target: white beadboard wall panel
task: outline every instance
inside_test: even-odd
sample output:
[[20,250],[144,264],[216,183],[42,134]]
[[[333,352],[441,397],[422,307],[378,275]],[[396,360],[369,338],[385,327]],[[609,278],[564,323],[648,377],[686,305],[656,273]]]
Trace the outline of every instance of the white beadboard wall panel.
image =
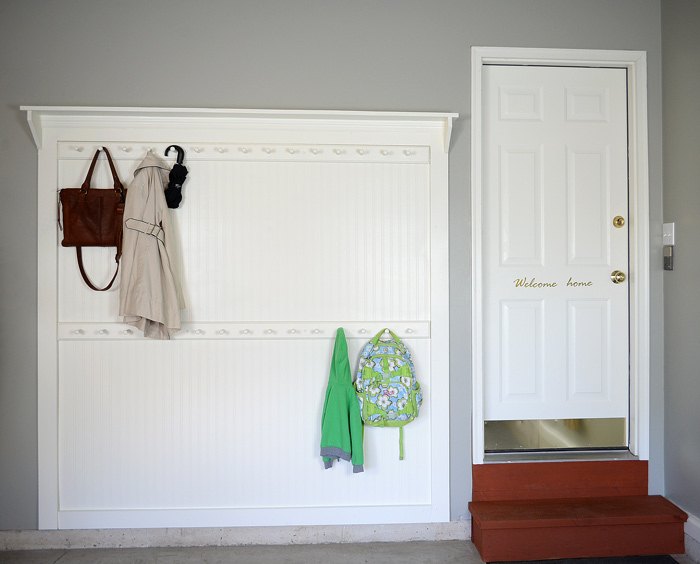
[[[355,524],[439,522],[449,520],[449,341],[447,236],[448,150],[453,114],[117,108],[25,108],[39,151],[38,209],[39,285],[38,291],[39,525],[41,529]],[[57,222],[57,189],[81,185],[96,147],[108,146],[125,186],[149,148],[160,154],[174,141],[185,149],[189,174],[181,207],[171,212],[178,236],[173,242],[187,302],[182,329],[171,341],[150,341],[118,317],[118,284],[109,292],[87,290],[79,275],[74,248],[63,248]],[[342,461],[325,471],[319,454],[321,417],[335,330],[345,327],[353,372],[362,345],[383,327],[392,327],[410,347],[425,398],[419,418],[405,428],[406,460],[399,461],[399,429],[364,428],[365,473],[353,475],[351,464]],[[112,273],[114,249],[84,249],[86,268],[97,284],[106,282]],[[104,157],[95,171],[92,187],[107,188],[113,184]]]
[[[180,225],[187,227],[183,234],[184,277],[189,288],[187,320],[318,320],[427,319],[427,286],[422,286],[423,296],[408,284],[411,278],[429,279],[426,260],[411,273],[408,258],[426,252],[421,246],[426,241],[429,225],[429,187],[425,165],[258,163],[217,162],[204,164],[193,163],[191,175],[198,180],[186,186],[187,205],[178,211]],[[402,198],[412,202],[416,213],[409,218],[402,214]]]
[[[221,160],[186,162],[190,170],[181,207],[172,212],[180,236],[178,257],[188,306],[182,321],[364,320],[420,320],[429,318],[429,257],[430,199],[429,166],[424,164],[265,162]],[[59,255],[59,321],[114,321],[118,312],[118,284],[104,296],[91,291],[81,281],[73,248],[61,248]],[[98,285],[110,280],[114,267],[114,249],[90,248],[83,250],[87,272]],[[79,186],[89,165],[90,153],[83,159],[59,160],[59,186]],[[132,178],[138,160],[116,159],[124,185]],[[93,181],[94,188],[112,186],[106,163],[102,161]]]
[[[59,483],[61,511],[272,508],[303,507],[418,506],[431,504],[430,472],[430,413],[429,340],[406,340],[415,357],[426,399],[420,417],[405,429],[406,459],[398,461],[398,429],[365,428],[366,473],[352,475],[350,464],[342,461],[325,471],[319,454],[320,424],[333,340],[311,341],[244,341],[124,342],[64,341],[60,343],[59,422]],[[349,340],[350,358],[357,358],[363,339]]]

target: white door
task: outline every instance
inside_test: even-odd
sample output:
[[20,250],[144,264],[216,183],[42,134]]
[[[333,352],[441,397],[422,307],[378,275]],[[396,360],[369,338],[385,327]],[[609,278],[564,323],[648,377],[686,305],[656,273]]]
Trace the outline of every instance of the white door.
[[625,438],[629,406],[629,339],[628,278],[628,237],[627,82],[626,69],[605,68],[487,65],[483,67],[483,229],[484,421],[575,420],[617,419],[623,422]]

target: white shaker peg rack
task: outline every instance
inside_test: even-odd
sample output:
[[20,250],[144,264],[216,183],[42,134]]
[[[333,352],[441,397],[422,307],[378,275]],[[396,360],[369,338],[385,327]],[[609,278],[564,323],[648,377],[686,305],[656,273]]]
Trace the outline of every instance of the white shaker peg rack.
[[[274,161],[303,161],[337,162],[428,163],[430,159],[429,146],[416,146],[402,147],[382,145],[369,146],[365,145],[327,145],[323,147],[301,145],[277,144],[199,143],[195,145],[183,145],[188,161]],[[59,142],[59,155],[61,159],[82,160],[90,158],[95,151],[103,146],[107,147],[115,160],[139,160],[149,150],[164,156],[165,149],[168,145],[164,143],[91,143],[78,145],[74,142]]]
[[[174,334],[173,340],[207,340],[264,339],[325,339],[334,338],[338,328],[343,327],[347,338],[369,339],[383,329],[389,328],[401,338],[421,339],[430,337],[430,323],[426,321],[408,322],[342,322],[310,322],[306,321],[289,323],[267,323],[253,322],[247,323],[235,322],[184,323],[180,331]],[[63,340],[129,340],[144,338],[140,331],[124,323],[71,322],[59,324],[58,339]]]

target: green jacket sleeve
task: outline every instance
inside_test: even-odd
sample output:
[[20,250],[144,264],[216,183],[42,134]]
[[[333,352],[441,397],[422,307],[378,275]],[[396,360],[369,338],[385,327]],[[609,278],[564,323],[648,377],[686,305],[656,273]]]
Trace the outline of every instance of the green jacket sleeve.
[[363,439],[364,428],[362,420],[358,401],[355,388],[350,380],[350,385],[347,390],[349,409],[349,420],[352,451],[351,459],[353,466],[353,473],[363,472],[364,468]]
[[352,381],[347,351],[347,345],[343,329],[339,327],[336,336],[321,424],[321,446],[320,453],[324,461],[325,468],[331,468],[334,459],[341,459],[353,462],[353,472],[363,472],[362,423],[359,410],[359,403],[355,393]]

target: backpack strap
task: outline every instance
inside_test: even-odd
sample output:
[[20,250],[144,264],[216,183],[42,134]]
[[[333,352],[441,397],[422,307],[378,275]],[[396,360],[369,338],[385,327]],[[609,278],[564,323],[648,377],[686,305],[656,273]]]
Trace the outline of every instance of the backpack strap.
[[399,430],[399,458],[400,460],[404,460],[404,430],[403,432],[404,427],[400,425]]
[[388,328],[384,328],[377,333],[370,341],[375,346],[381,343],[387,343],[391,341],[386,341],[385,341],[380,338],[387,332],[391,336],[392,342],[396,345],[401,344],[401,339],[392,331]]

